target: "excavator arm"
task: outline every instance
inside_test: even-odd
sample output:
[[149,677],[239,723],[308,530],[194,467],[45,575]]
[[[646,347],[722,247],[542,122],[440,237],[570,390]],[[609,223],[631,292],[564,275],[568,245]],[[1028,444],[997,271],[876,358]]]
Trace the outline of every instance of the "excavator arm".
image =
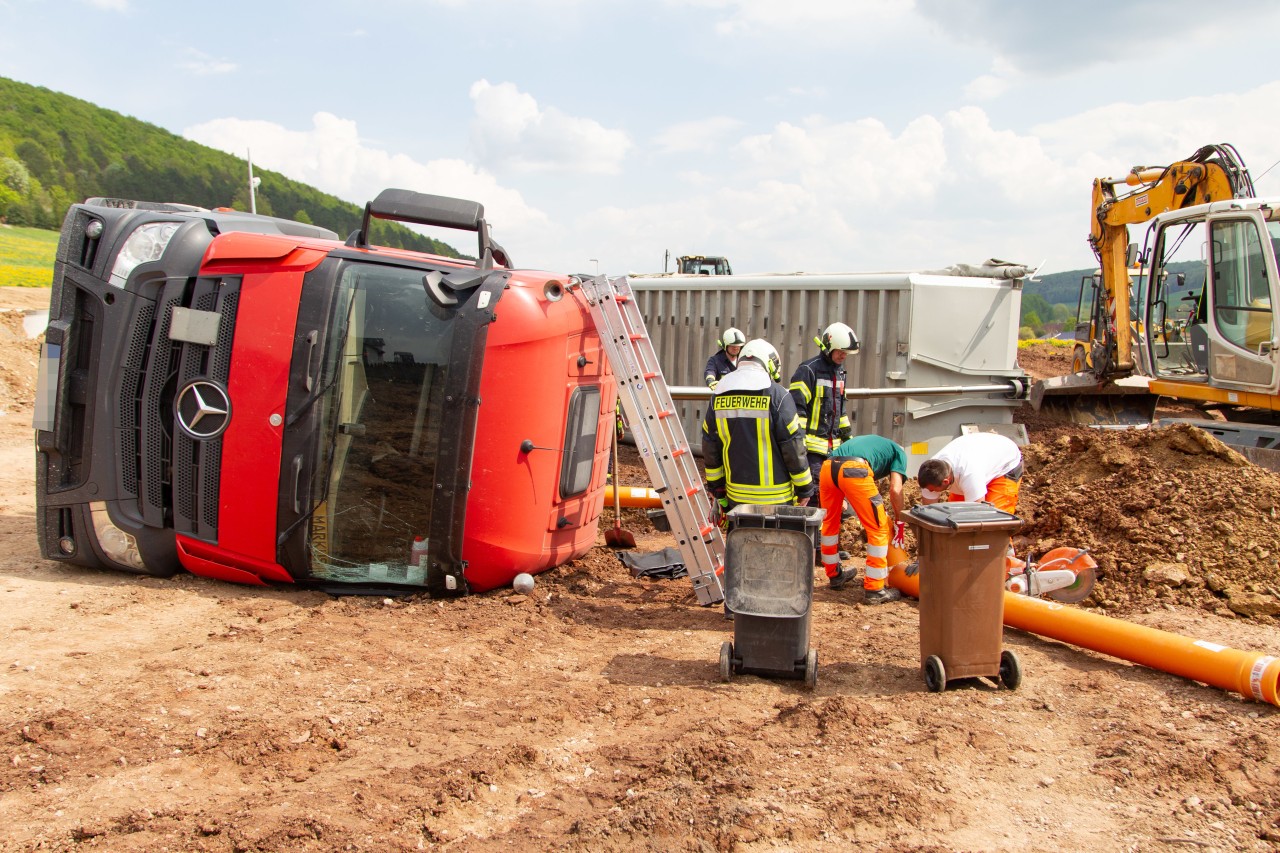
[[1153,418],[1157,396],[1151,392],[1133,351],[1138,327],[1131,316],[1130,252],[1128,226],[1147,222],[1163,213],[1210,202],[1255,196],[1251,178],[1236,149],[1227,143],[1202,147],[1186,159],[1161,167],[1136,166],[1121,178],[1101,178],[1094,180],[1089,242],[1098,258],[1101,282],[1097,298],[1106,302],[1089,323],[1080,325],[1079,336],[1087,328],[1087,339],[1076,342],[1088,351],[1089,370],[1039,381],[1033,385],[1029,397],[1033,406],[1077,423],[1146,423]]
[[1128,263],[1128,225],[1144,223],[1161,213],[1213,201],[1251,196],[1254,192],[1251,177],[1233,146],[1222,144],[1204,146],[1187,159],[1162,167],[1135,166],[1124,178],[1098,178],[1093,185],[1093,215],[1089,241],[1098,259],[1107,303],[1108,327],[1095,333],[1102,338],[1104,358],[1094,360],[1093,369],[1096,378],[1102,381],[1131,374],[1135,368],[1131,327]]

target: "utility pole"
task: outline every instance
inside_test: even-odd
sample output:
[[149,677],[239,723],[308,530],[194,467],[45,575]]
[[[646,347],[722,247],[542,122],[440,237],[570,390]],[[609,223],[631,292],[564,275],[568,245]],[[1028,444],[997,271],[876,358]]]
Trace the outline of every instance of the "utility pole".
[[248,170],[249,182],[249,189],[251,213],[256,215],[256,188],[261,184],[261,179],[254,176],[251,155],[251,149],[247,149]]

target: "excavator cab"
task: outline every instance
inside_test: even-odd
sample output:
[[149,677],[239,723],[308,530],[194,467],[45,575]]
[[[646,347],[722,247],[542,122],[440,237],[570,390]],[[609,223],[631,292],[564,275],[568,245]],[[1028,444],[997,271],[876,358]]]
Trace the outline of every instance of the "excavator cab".
[[1155,380],[1180,383],[1173,388],[1153,383],[1153,392],[1193,398],[1228,411],[1244,402],[1238,391],[1275,394],[1277,378],[1277,327],[1273,310],[1277,300],[1277,245],[1280,241],[1280,214],[1263,205],[1234,205],[1227,209],[1188,211],[1189,215],[1160,217],[1153,225],[1154,245],[1152,265],[1155,284],[1146,307],[1148,325],[1152,332],[1147,346]]

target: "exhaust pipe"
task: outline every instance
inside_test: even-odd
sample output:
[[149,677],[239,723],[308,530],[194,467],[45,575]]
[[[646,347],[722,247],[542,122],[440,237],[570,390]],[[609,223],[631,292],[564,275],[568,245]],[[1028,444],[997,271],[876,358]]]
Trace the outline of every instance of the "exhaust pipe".
[[[1256,700],[1280,706],[1280,657],[1241,651],[1203,640],[1194,640],[1169,632],[1137,625],[1042,599],[1004,592],[1004,625],[1058,640],[1234,692]],[[912,597],[919,597],[919,578],[905,575],[907,554],[899,549],[890,548],[889,561],[894,564],[887,583]]]

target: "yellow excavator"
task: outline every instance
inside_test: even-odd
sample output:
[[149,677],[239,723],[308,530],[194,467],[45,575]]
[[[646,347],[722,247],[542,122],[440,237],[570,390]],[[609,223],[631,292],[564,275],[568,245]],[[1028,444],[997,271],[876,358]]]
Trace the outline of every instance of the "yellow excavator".
[[[1150,422],[1160,396],[1194,402],[1207,412],[1216,411],[1224,420],[1195,422],[1236,447],[1261,448],[1280,456],[1280,419],[1279,333],[1273,312],[1280,295],[1277,249],[1280,244],[1280,199],[1257,198],[1249,171],[1233,146],[1221,144],[1202,147],[1187,159],[1162,167],[1135,167],[1122,178],[1100,178],[1094,182],[1090,243],[1099,261],[1098,273],[1082,282],[1072,374],[1035,383],[1030,393],[1032,404],[1081,424],[1116,424]],[[1129,241],[1129,225],[1146,225],[1142,248]]]

